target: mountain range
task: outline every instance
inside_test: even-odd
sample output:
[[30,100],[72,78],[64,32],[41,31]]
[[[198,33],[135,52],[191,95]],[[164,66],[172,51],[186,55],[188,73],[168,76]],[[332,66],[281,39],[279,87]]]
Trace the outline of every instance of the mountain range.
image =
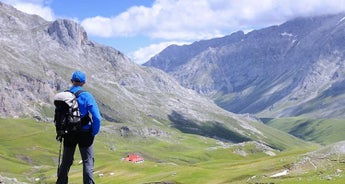
[[[25,14],[6,4],[0,2],[0,51],[1,61],[0,85],[4,87],[0,88],[0,117],[17,117],[21,118],[32,117],[41,121],[52,122],[54,108],[52,103],[54,94],[70,87],[70,77],[74,70],[80,70],[85,72],[87,76],[85,88],[95,96],[99,105],[103,118],[113,124],[101,127],[103,131],[121,132],[125,134],[133,134],[145,137],[171,137],[172,131],[176,131],[210,137],[232,142],[257,141],[275,148],[280,149],[306,143],[289,135],[269,127],[249,116],[238,115],[227,111],[219,107],[212,101],[200,95],[194,91],[183,87],[172,77],[160,70],[154,68],[137,65],[118,50],[89,40],[85,31],[78,23],[68,20],[61,19],[52,22],[46,21],[38,16]],[[286,140],[290,140],[292,144],[286,144]]]
[[184,46],[171,45],[145,63],[144,66],[152,66],[160,69],[170,74],[182,85],[214,100],[217,105],[229,111],[242,114],[247,113],[254,114],[259,117],[273,118],[301,116],[311,118],[345,118],[345,44],[345,13],[333,15],[326,15],[315,17],[300,17],[279,25],[272,26],[246,33],[239,31],[223,37],[199,41]]
[[[87,77],[85,89],[94,95],[100,108],[103,119],[100,133],[95,140],[95,156],[97,160],[94,174],[97,183],[264,183],[286,182],[322,183],[326,181],[344,183],[344,143],[342,135],[344,120],[338,119],[335,125],[332,119],[314,121],[297,117],[282,119],[275,117],[299,114],[293,110],[299,109],[302,116],[317,113],[314,105],[319,105],[320,110],[328,109],[320,117],[341,117],[343,71],[341,37],[341,15],[297,19],[285,24],[247,33],[237,32],[223,38],[200,41],[190,45],[169,47],[143,66],[137,65],[118,50],[89,40],[87,33],[79,24],[71,20],[61,19],[50,22],[38,16],[26,14],[0,2],[0,115],[0,183],[53,183],[56,179],[56,166],[58,162],[58,144],[55,139],[53,120],[53,95],[69,88],[71,74],[76,70],[84,71]],[[145,157],[145,163],[136,165],[119,160],[133,151]],[[77,184],[82,178],[82,166],[76,162],[79,158],[76,153],[76,160],[70,173],[70,181]],[[331,33],[321,33],[333,41],[329,44],[319,43],[318,31],[327,29],[332,24],[334,29]],[[329,145],[323,149],[315,150],[322,146],[304,140]],[[318,52],[312,52],[316,44],[321,48]],[[284,61],[282,53],[292,58]],[[310,29],[303,28],[308,22]],[[324,47],[329,48],[328,52],[324,51]],[[334,24],[338,20],[339,27]],[[313,32],[314,37],[308,37]]]

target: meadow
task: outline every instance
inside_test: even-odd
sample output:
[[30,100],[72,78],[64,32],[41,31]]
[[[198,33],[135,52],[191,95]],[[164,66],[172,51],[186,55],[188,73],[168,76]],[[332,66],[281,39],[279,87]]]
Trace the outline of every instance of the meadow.
[[[110,133],[102,130],[96,138],[95,145],[95,170],[94,175],[97,184],[117,184],[173,183],[194,184],[251,183],[261,184],[296,183],[321,183],[345,183],[344,172],[345,168],[343,155],[326,163],[314,161],[310,163],[321,164],[316,168],[309,164],[304,164],[306,153],[319,149],[319,145],[313,144],[303,147],[293,147],[282,151],[272,150],[271,155],[258,148],[252,143],[234,145],[214,139],[191,134],[182,133],[177,130],[172,130],[167,137],[155,137],[123,136],[118,133]],[[30,119],[0,119],[0,175],[9,178],[16,178],[19,182],[32,183],[55,183],[60,144],[55,139],[55,130],[52,123],[40,122]],[[79,164],[80,158],[78,149],[70,173],[70,184],[82,183],[82,164]],[[135,153],[143,157],[145,161],[141,163],[133,163],[121,160],[130,153]],[[289,175],[274,178],[270,176],[289,169]],[[111,127],[114,123],[104,122],[103,127]]]

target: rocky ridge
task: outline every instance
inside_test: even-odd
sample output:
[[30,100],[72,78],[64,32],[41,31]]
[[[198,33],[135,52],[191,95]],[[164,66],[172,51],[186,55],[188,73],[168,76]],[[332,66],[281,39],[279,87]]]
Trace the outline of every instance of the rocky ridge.
[[264,117],[305,116],[309,117],[330,118],[334,117],[339,118],[344,117],[344,106],[345,98],[344,94],[345,68],[344,46],[345,14],[338,14],[313,17],[297,18],[282,24],[250,32],[246,34],[240,31],[221,38],[199,41],[189,45],[179,46],[170,46],[149,60],[144,66],[153,66],[167,72],[178,80],[180,84],[199,93],[211,98],[220,106],[229,111],[237,113],[249,113]]

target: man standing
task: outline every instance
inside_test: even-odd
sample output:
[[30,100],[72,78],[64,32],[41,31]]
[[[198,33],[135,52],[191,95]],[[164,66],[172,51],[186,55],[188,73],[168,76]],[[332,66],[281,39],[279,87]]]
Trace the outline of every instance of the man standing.
[[[94,153],[93,144],[94,138],[98,133],[100,129],[101,121],[101,117],[98,106],[92,94],[86,91],[82,91],[77,98],[80,114],[83,123],[80,131],[70,132],[64,135],[63,144],[64,147],[61,165],[59,166],[57,184],[68,184],[68,175],[70,168],[73,163],[75,150],[78,144],[83,164],[83,184],[94,184],[93,172],[94,166]],[[72,76],[71,81],[73,86],[68,90],[75,94],[81,90],[86,81],[86,77],[84,73],[80,71],[75,71]],[[89,117],[89,112],[92,116],[92,121]],[[61,140],[61,137],[58,138]]]

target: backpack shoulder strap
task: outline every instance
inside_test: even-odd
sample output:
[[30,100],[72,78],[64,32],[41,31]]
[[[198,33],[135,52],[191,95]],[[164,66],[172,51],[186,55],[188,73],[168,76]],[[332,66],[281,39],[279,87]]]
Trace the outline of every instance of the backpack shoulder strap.
[[78,99],[79,94],[83,93],[81,92],[87,92],[84,90],[79,90],[75,93],[74,94]]
[[83,92],[87,92],[84,90],[78,90],[78,91],[74,93],[69,90],[66,90],[66,92],[70,92],[74,94],[76,97],[77,99],[80,93],[81,94]]

